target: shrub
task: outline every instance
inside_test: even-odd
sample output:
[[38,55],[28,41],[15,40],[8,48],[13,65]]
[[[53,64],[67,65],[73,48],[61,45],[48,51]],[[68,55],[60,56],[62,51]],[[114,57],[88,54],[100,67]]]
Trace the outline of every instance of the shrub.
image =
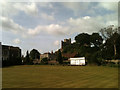
[[49,62],[48,58],[44,58],[41,60],[41,64],[48,64],[48,60]]
[[63,57],[63,60],[68,60],[68,57]]

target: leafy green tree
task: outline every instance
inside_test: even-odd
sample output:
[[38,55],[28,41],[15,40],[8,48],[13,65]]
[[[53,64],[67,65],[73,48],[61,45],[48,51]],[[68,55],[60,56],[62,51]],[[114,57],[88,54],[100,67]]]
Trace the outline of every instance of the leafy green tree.
[[116,57],[118,59],[120,59],[120,32],[119,35],[117,39],[116,40],[116,51],[117,49],[116,54],[117,52]]
[[29,52],[27,50],[26,55],[26,62],[28,63],[30,59],[29,56]]
[[103,40],[101,36],[97,33],[92,33],[92,34],[90,37],[91,46],[92,44],[94,47],[98,47],[102,44]]
[[32,64],[32,60],[30,60],[29,52],[27,50],[25,59],[24,64]]
[[106,40],[112,36],[117,30],[115,29],[116,30],[113,29],[114,25],[111,25],[106,28],[101,29],[100,32],[100,33],[104,40]]
[[60,63],[58,64],[63,64],[63,60],[62,55],[60,49],[59,49],[57,53],[57,61]]
[[104,38],[105,42],[105,44],[104,44],[102,49],[105,49],[103,51],[107,53],[105,53],[106,55],[106,59],[114,59],[119,58],[119,50],[120,46],[119,48],[120,44],[120,41],[119,43],[120,39],[119,36],[120,38],[120,27],[116,28],[112,28],[115,26],[112,25],[106,28],[102,29],[101,29],[100,33],[103,38]]
[[101,52],[99,51],[96,52],[92,55],[91,56],[92,62],[98,65],[101,65],[103,61],[101,56]]
[[66,53],[73,53],[74,51],[74,47],[71,43],[71,45],[66,45],[68,46],[63,47],[63,51],[61,52]]
[[76,43],[79,43],[81,45],[88,45],[89,47],[90,43],[90,35],[86,33],[82,33],[82,34],[77,35],[75,38]]
[[83,53],[82,55],[81,52],[77,52],[77,54],[73,57],[83,57]]
[[38,50],[34,49],[30,51],[30,58],[33,59],[40,59],[40,52],[39,54]]
[[88,64],[90,64],[101,65],[103,62],[103,60],[101,56],[101,52],[99,51],[96,52],[91,54],[92,53],[86,53],[86,55],[85,56],[88,62]]
[[113,51],[111,52],[114,59],[116,59],[118,57],[120,46],[120,40],[119,42],[120,39],[120,35],[118,33],[114,33],[111,37],[107,39],[105,45],[106,43],[106,49],[109,53],[107,54],[110,54],[110,51]]
[[49,62],[48,58],[43,58],[41,61],[42,64],[48,64],[48,60]]

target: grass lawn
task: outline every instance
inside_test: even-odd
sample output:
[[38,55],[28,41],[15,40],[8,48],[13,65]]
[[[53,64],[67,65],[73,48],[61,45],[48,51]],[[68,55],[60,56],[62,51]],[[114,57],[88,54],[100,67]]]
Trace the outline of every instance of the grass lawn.
[[67,66],[43,65],[24,65],[22,66],[15,66],[4,68],[2,70],[2,87],[5,88],[118,88],[118,68],[103,66]]

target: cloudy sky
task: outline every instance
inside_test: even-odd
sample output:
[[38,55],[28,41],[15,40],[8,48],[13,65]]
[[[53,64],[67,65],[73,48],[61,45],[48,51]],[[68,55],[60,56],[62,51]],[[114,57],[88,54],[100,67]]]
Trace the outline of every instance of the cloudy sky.
[[2,10],[0,12],[0,21],[2,21],[2,23],[0,31],[2,31],[2,33],[0,33],[0,37],[2,34],[2,39],[0,39],[0,42],[2,42],[2,44],[16,46],[20,47],[22,50],[22,54],[25,55],[26,50],[32,50],[33,48],[37,49],[41,53],[47,52],[52,50],[54,51],[60,48],[60,42],[65,38],[71,38],[73,43],[74,39],[74,38],[77,34],[85,32],[90,34],[94,32],[97,32],[102,28],[106,27],[110,25],[114,25],[117,26],[118,22],[118,3],[108,2],[31,2],[21,2],[23,3],[17,2],[6,2],[3,0],[3,2],[1,2],[2,6]]

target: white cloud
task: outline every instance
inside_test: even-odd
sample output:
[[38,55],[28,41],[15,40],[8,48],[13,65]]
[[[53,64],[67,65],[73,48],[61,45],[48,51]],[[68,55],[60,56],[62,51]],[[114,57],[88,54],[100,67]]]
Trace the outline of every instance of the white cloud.
[[35,35],[39,35],[40,33],[44,33],[52,35],[63,35],[68,34],[66,32],[68,31],[68,27],[64,27],[58,24],[43,25],[39,25],[34,28],[35,29],[29,28],[27,29],[20,25],[16,23],[11,19],[6,17],[0,17],[0,19],[2,22],[2,26],[3,30],[9,31],[14,33],[15,34],[21,34],[23,38],[24,37],[27,37],[33,35],[34,36]]
[[13,40],[13,43],[17,44],[21,43],[20,39],[17,38]]
[[86,16],[84,17],[82,18],[84,19],[90,19],[90,16]]
[[41,7],[47,8],[45,7],[49,8],[53,8],[53,7],[52,3],[48,2],[41,2],[36,4],[39,5]]
[[64,5],[63,6],[73,11],[76,16],[79,12],[80,13],[85,12],[88,8],[90,4],[89,2],[79,2],[81,3],[75,2],[65,2],[60,4]]
[[4,0],[1,1],[3,2],[0,2],[1,6],[0,4],[0,8],[3,10],[0,10],[0,14],[4,16],[9,16],[11,14],[12,15],[16,15],[18,13],[17,9],[14,8],[13,4],[8,2]]
[[117,16],[114,16],[117,14],[111,14],[109,15],[100,16],[94,17],[86,16],[78,18],[74,19],[76,18],[71,18],[66,21],[65,22],[66,26],[57,24],[43,25],[39,25],[37,26],[33,29],[29,29],[28,32],[29,35],[39,35],[40,33],[44,33],[52,35],[69,35],[77,32],[80,33],[84,32],[89,33],[96,32],[100,30],[102,28],[106,27],[110,25],[115,25],[116,27],[117,23]]
[[94,32],[98,30],[101,30],[99,29],[103,26],[102,25],[99,21],[99,24],[98,21],[97,21],[93,18],[85,19],[83,16],[82,18],[78,18],[76,19],[70,18],[68,21],[68,22],[71,26],[71,34],[75,32],[84,33],[82,32],[90,33]]
[[109,15],[101,16],[94,17],[86,16],[78,18],[74,19],[76,18],[71,18],[66,21],[65,20],[65,24],[66,26],[58,24],[43,25],[39,25],[34,28],[30,28],[26,29],[26,28],[16,23],[11,19],[6,17],[0,17],[0,19],[2,22],[2,26],[3,30],[11,31],[12,32],[16,34],[20,34],[21,36],[25,38],[25,37],[29,37],[38,35],[43,34],[47,34],[55,36],[69,35],[77,32],[78,33],[86,32],[87,33],[97,32],[98,31],[102,28],[110,25],[115,25],[116,27],[117,23],[117,16],[114,16],[117,14],[113,14]]
[[53,16],[52,15],[48,15],[45,13],[41,13],[41,17],[44,19],[49,20],[55,20]]
[[94,17],[87,16],[74,19],[75,18],[70,18],[68,21],[69,26],[70,24],[70,31],[68,31],[72,34],[76,32],[83,33],[83,32],[90,33],[96,32],[100,30],[102,28],[106,27],[110,25],[114,25],[117,26],[118,24],[117,20],[117,16],[114,16],[117,14],[111,14],[107,15]]
[[38,8],[36,4],[37,3],[19,3],[21,2],[17,3],[13,2],[8,2],[4,0],[1,2],[1,4],[0,8],[2,8],[2,11],[0,13],[1,14],[4,16],[10,17],[9,16],[18,14],[19,11],[22,11],[29,15],[36,16],[38,15]]
[[58,41],[57,39],[54,43],[54,45],[58,46],[59,45],[60,45],[59,39]]
[[101,2],[98,4],[98,8],[102,8],[101,7],[105,9],[114,11],[118,11],[118,2]]
[[66,32],[68,31],[68,27],[62,27],[61,25],[57,24],[49,24],[51,25],[46,25],[42,26],[40,25],[34,28],[35,29],[30,29],[28,30],[28,34],[32,35],[36,35],[42,33],[40,32],[49,34],[54,35],[63,35],[68,34]]
[[2,26],[3,30],[11,31],[15,33],[22,32],[26,31],[25,30],[24,27],[23,27],[20,25],[15,23],[12,19],[5,17],[0,17],[0,21],[2,21]]
[[116,20],[112,20],[114,21],[109,21],[105,24],[109,26],[110,25],[118,26],[118,21]]
[[22,4],[24,3],[16,3],[14,4],[14,8],[16,8],[18,10],[24,11],[26,14],[30,15],[34,15],[34,16],[38,15],[38,9],[36,3]]
[[[96,15],[99,13],[96,13],[96,11],[101,9],[105,10],[118,12],[118,2],[97,2],[99,3],[91,2],[78,2],[80,3],[76,2],[65,2],[61,3],[64,7],[69,9],[73,11],[76,16],[83,14],[90,15]],[[103,11],[102,13],[104,13]]]
[[1,26],[2,30],[7,31],[9,31],[15,34],[19,34],[20,35],[24,38],[29,37],[27,36],[27,32],[28,30],[24,27],[20,25],[13,21],[14,20],[7,17],[0,17],[0,21],[2,21],[2,25],[0,25],[0,28]]
[[40,16],[39,15],[39,13],[38,6],[46,8],[53,8],[52,4],[47,2],[42,3],[38,3],[32,2],[34,3],[27,3],[23,2],[25,3],[19,3],[21,2],[17,3],[13,2],[14,3],[10,2],[2,1],[1,4],[0,8],[2,8],[2,11],[0,11],[0,14],[7,17],[13,16],[19,14],[20,11],[22,11],[26,14],[28,15],[40,17],[42,18],[48,20],[54,20],[54,17],[52,13],[52,15],[48,15],[45,13],[40,13]]

